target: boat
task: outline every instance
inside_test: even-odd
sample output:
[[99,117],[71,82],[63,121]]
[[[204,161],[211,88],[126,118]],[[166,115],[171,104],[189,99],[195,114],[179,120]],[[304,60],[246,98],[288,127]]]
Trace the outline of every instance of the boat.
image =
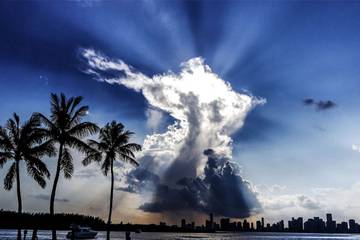
[[71,225],[70,229],[72,230],[69,232],[68,232],[66,237],[69,239],[93,239],[96,237],[97,233],[97,232],[88,227],[85,227],[77,225]]

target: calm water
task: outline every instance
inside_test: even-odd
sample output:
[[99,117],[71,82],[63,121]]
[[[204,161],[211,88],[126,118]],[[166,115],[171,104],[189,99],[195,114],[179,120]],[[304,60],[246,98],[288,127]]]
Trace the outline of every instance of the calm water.
[[[209,239],[226,240],[235,239],[264,240],[272,239],[289,240],[287,239],[296,240],[300,240],[305,239],[307,240],[318,239],[327,240],[325,239],[338,240],[342,239],[351,240],[360,239],[360,235],[344,234],[303,234],[281,233],[218,233],[214,234],[200,233],[139,233],[141,234],[132,233],[131,235],[132,239],[136,240],[140,239],[149,240],[179,240],[202,239]],[[0,230],[0,240],[11,240],[16,239],[16,230]],[[50,231],[39,231],[38,236],[39,240],[46,239],[51,239]],[[113,232],[111,239],[116,240],[125,239],[125,232]],[[58,239],[66,239],[66,231],[59,231],[58,234]],[[106,239],[106,232],[100,232],[97,237],[97,240],[101,240]],[[28,231],[27,239],[31,239],[31,231]]]

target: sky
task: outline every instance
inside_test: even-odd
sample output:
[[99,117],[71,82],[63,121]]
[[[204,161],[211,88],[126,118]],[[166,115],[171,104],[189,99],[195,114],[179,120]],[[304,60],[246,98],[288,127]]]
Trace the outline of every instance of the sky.
[[[112,120],[117,120],[136,133],[132,141],[143,145],[143,151],[137,155],[141,167],[136,169],[125,164],[118,164],[114,214],[114,221],[146,223],[162,221],[177,222],[177,216],[188,216],[200,222],[210,210],[218,217],[255,218],[262,216],[271,221],[301,216],[306,217],[323,216],[330,211],[337,220],[355,219],[359,222],[360,206],[356,201],[360,196],[360,139],[359,135],[360,75],[359,61],[360,57],[360,3],[355,1],[152,1],[85,1],[60,2],[26,1],[21,2],[5,1],[0,2],[0,121],[3,125],[14,111],[26,120],[34,111],[49,114],[49,94],[63,92],[68,96],[81,95],[90,108],[87,120],[103,125]],[[75,172],[71,181],[61,178],[57,193],[56,212],[76,212],[106,218],[110,184],[96,164],[84,168],[80,163],[83,156],[75,151]],[[23,172],[23,203],[25,211],[48,211],[51,180],[44,191]],[[16,210],[15,190],[8,192],[0,188],[0,209]],[[55,159],[44,159],[52,174],[55,169]],[[0,172],[1,179],[6,175],[7,165]]]

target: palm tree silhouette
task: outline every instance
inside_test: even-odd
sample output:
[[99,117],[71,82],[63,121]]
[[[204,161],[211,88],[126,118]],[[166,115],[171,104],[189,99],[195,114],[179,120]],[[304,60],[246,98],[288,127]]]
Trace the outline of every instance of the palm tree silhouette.
[[[54,203],[57,186],[61,170],[65,176],[64,177],[68,179],[72,177],[74,169],[72,156],[69,150],[71,148],[76,149],[82,153],[86,153],[91,149],[89,145],[81,140],[83,138],[92,134],[96,133],[99,129],[97,125],[91,122],[83,122],[82,119],[88,114],[88,106],[79,106],[83,98],[81,96],[68,98],[61,92],[60,96],[52,93],[51,96],[51,113],[49,119],[41,113],[36,113],[36,115],[44,125],[47,136],[53,143],[57,143],[59,147],[58,154],[57,166],[50,199],[50,215],[54,215]],[[52,239],[56,239],[56,230],[52,229]]]
[[[4,180],[4,189],[8,191],[12,189],[14,181],[16,181],[17,196],[18,202],[18,213],[22,213],[22,203],[20,177],[20,161],[25,161],[27,172],[43,189],[46,185],[45,177],[49,179],[50,174],[45,164],[40,159],[45,155],[51,156],[55,155],[55,150],[51,141],[43,141],[45,133],[40,127],[39,119],[34,115],[27,121],[22,124],[18,115],[14,112],[13,118],[9,119],[4,127],[0,127],[0,167],[2,168],[7,161],[12,160],[13,161]],[[17,239],[21,240],[21,229],[18,229]]]
[[138,167],[139,163],[135,159],[134,151],[141,151],[141,146],[135,143],[129,143],[129,140],[133,132],[125,130],[123,124],[112,121],[111,123],[107,123],[100,131],[99,138],[99,142],[93,140],[89,140],[89,145],[95,150],[89,152],[83,161],[83,163],[85,166],[89,164],[94,161],[97,162],[102,162],[101,169],[106,177],[110,169],[111,175],[111,183],[110,202],[108,220],[107,239],[110,239],[110,229],[112,210],[113,200],[114,178],[114,161],[121,160],[132,164]]

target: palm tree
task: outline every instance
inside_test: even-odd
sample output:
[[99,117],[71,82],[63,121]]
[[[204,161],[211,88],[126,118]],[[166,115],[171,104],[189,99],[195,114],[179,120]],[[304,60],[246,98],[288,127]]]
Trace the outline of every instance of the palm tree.
[[[13,162],[10,167],[8,172],[5,177],[4,182],[4,189],[8,191],[12,189],[14,181],[16,181],[16,185],[18,204],[18,213],[22,213],[22,205],[20,177],[20,162],[24,161],[26,164],[28,174],[44,189],[46,185],[45,177],[49,179],[50,174],[45,164],[40,159],[45,155],[51,156],[55,155],[55,151],[51,141],[43,141],[45,132],[39,128],[40,126],[39,119],[33,115],[29,120],[22,124],[18,115],[14,113],[13,118],[8,120],[4,128],[0,126],[0,167],[2,168],[7,161],[12,160]],[[21,229],[18,229],[18,234],[17,238],[21,240]]]
[[[81,140],[83,138],[98,132],[99,129],[97,125],[91,122],[83,122],[82,119],[88,114],[88,106],[79,106],[83,98],[81,96],[73,97],[67,99],[62,92],[59,96],[55,94],[51,94],[51,113],[49,118],[40,113],[36,113],[36,114],[45,127],[44,129],[46,132],[48,138],[53,142],[58,144],[58,155],[56,171],[50,199],[50,215],[54,216],[54,203],[58,181],[61,170],[63,173],[65,178],[71,178],[74,170],[70,148],[76,149],[83,153],[87,153],[91,149],[89,145]],[[56,239],[56,231],[55,228],[52,232],[52,239]]]
[[111,123],[107,123],[100,131],[99,138],[99,142],[93,140],[89,140],[89,145],[96,151],[89,152],[83,161],[83,163],[85,166],[89,164],[94,161],[97,162],[102,162],[101,169],[106,177],[110,169],[111,177],[111,181],[110,202],[108,220],[107,222],[108,226],[107,235],[107,239],[110,239],[110,229],[112,210],[113,200],[114,178],[114,161],[119,160],[123,161],[128,162],[136,166],[140,165],[135,159],[134,151],[141,151],[141,146],[135,143],[129,143],[130,136],[135,133],[125,130],[124,127],[121,123],[117,123],[116,121],[112,121]]

